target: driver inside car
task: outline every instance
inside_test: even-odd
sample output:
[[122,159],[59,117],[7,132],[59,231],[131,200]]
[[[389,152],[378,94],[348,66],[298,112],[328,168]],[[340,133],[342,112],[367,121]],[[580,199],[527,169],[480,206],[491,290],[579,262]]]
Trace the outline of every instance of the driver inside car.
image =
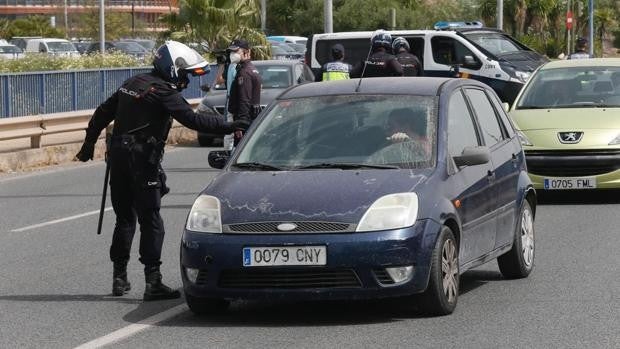
[[388,141],[388,145],[403,142],[410,142],[414,143],[424,150],[424,154],[426,158],[430,157],[431,151],[431,145],[426,135],[427,127],[427,122],[425,113],[422,111],[416,111],[410,108],[399,108],[391,111],[388,117],[386,125],[386,140]]

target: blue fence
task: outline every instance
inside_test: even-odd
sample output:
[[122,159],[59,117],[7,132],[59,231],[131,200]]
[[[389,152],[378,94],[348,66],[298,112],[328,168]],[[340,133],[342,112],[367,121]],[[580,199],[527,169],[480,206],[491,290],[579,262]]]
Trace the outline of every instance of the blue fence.
[[[0,74],[0,118],[53,113],[89,109],[95,108],[115,91],[130,76],[150,71],[151,68],[116,69],[42,72],[30,73]],[[217,68],[213,65],[210,74],[198,77],[192,77],[188,88],[183,91],[184,98],[199,98],[204,96],[204,92],[199,88],[203,84],[213,82]]]

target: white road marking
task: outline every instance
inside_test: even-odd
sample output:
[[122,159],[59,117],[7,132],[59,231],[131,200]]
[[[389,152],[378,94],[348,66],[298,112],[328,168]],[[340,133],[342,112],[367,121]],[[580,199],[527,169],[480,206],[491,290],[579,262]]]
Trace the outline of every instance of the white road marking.
[[[63,222],[80,218],[100,213],[100,210],[92,211],[72,216],[67,217],[46,222],[28,226],[16,229],[11,230],[11,232],[20,232],[38,228],[44,226],[51,225]],[[112,207],[106,207],[103,211],[108,211],[112,210]]]
[[120,329],[81,345],[74,349],[85,349],[100,348],[127,338],[151,327],[159,323],[176,316],[188,310],[186,304],[181,304],[160,313],[154,315],[137,323],[129,325]]

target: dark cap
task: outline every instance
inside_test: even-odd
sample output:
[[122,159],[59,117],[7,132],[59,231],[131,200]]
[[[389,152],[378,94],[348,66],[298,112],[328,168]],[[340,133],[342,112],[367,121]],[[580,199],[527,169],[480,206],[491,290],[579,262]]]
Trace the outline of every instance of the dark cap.
[[579,37],[576,41],[577,45],[587,45],[588,41],[588,40],[582,37]]
[[331,49],[332,54],[338,54],[336,53],[344,54],[344,48],[342,44],[336,44],[332,46]]
[[232,51],[236,51],[241,48],[250,50],[250,46],[249,44],[246,40],[242,39],[234,39],[231,44],[228,48],[228,49]]

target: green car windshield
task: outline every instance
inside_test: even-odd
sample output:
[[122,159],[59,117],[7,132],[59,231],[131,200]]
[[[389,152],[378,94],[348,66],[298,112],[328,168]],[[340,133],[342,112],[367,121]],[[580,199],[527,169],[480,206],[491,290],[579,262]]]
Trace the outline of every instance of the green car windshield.
[[387,95],[357,95],[322,96],[284,100],[278,100],[265,116],[242,149],[233,167],[272,170],[285,170],[323,168],[349,169],[360,168],[426,168],[434,165],[437,111],[437,100],[435,96]]
[[516,109],[577,108],[598,107],[620,107],[620,67],[568,67],[564,68],[544,69],[537,72],[525,89],[517,104]]

